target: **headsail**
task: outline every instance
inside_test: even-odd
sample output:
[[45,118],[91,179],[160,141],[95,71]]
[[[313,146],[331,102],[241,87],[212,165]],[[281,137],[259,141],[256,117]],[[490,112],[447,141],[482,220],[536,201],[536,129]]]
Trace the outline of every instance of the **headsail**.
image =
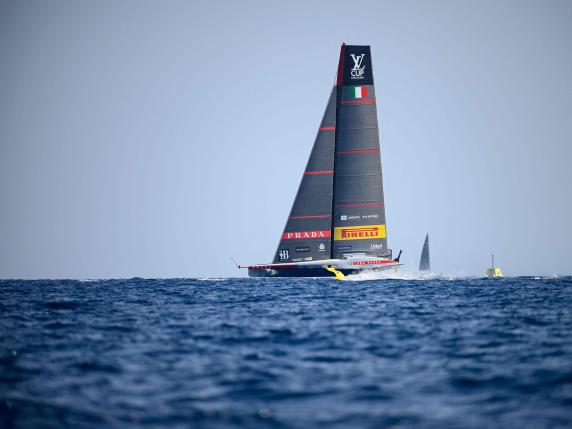
[[335,86],[332,91],[312,149],[310,157],[274,258],[274,263],[323,260],[331,258],[331,239],[333,182],[336,114],[336,100],[337,90]]
[[419,271],[430,271],[430,262],[429,241],[428,235],[427,233],[424,243],[421,255],[419,267]]
[[342,45],[338,70],[337,85],[335,145],[333,208],[333,225],[332,258],[341,258],[345,255],[353,253],[363,253],[380,257],[390,257],[391,253],[387,246],[385,214],[375,90],[373,79],[370,46]]

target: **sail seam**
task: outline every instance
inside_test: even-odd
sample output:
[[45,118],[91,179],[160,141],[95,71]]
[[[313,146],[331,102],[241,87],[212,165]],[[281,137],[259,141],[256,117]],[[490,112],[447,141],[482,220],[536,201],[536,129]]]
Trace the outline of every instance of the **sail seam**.
[[380,150],[378,149],[354,149],[352,150],[342,150],[335,152],[338,154],[354,154],[373,153],[380,153]]
[[373,207],[380,206],[384,206],[384,203],[379,202],[377,203],[365,203],[351,204],[347,204],[337,205],[334,207],[339,208],[358,207],[369,207],[369,206]]
[[335,176],[340,177],[370,177],[377,176],[382,177],[382,174],[373,173],[371,174],[338,174]]
[[376,100],[374,99],[359,99],[357,100],[343,100],[342,99],[341,104],[355,104],[372,103],[376,103]]
[[345,127],[347,128],[340,129],[339,132],[342,132],[356,130],[362,130],[377,129],[377,127],[353,127],[355,128]]
[[323,197],[328,197],[331,195],[328,193],[313,193],[309,192],[309,193],[300,194],[301,197],[308,198],[312,198],[320,196],[320,197],[325,196]]

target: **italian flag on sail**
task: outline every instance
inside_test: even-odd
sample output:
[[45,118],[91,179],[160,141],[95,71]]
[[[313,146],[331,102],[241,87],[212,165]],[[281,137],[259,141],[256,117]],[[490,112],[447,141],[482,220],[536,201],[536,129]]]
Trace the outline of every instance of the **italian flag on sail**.
[[368,94],[368,88],[364,86],[356,86],[354,87],[349,87],[348,90],[348,97],[356,99],[367,98]]

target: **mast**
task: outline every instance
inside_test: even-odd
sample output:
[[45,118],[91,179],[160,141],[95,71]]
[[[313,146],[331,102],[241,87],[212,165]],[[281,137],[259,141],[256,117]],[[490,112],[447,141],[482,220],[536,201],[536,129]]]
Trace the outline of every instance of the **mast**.
[[387,245],[383,189],[375,92],[373,78],[370,47],[342,44],[338,69],[337,82],[335,144],[332,210],[332,242],[331,254],[333,259],[341,259],[352,253],[366,254],[379,257],[390,257],[391,253]]

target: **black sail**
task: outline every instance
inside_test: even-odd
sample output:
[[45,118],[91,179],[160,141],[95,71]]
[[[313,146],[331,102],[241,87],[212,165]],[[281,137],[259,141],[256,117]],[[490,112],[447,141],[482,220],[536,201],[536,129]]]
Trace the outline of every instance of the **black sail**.
[[421,255],[419,267],[419,271],[430,271],[430,261],[429,244],[429,240],[428,235],[427,233],[424,243]]
[[311,154],[274,258],[274,263],[281,263],[322,260],[331,258],[332,205],[333,189],[337,88],[333,87],[332,91],[312,149]]
[[387,245],[384,201],[375,90],[373,79],[370,46],[342,45],[338,70],[336,106],[335,152],[334,167],[335,171],[334,184],[332,235],[332,258],[340,258],[351,253],[363,253],[374,256],[387,257],[391,255]]

